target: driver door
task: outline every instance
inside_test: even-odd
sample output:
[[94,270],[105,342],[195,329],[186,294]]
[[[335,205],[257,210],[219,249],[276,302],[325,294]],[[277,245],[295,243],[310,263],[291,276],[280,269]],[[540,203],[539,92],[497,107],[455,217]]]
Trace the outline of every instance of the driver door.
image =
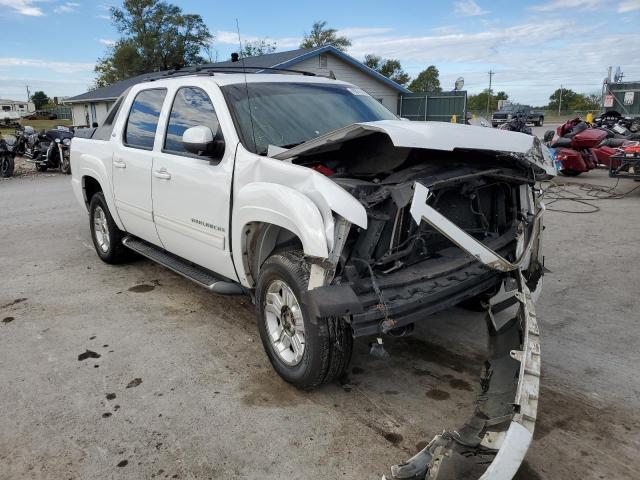
[[221,136],[216,110],[210,96],[200,87],[185,86],[176,90],[164,128],[165,134],[160,151],[155,153],[153,161],[152,178],[153,217],[160,238],[166,250],[181,257],[231,279],[237,279],[231,258],[229,243],[229,221],[231,188],[234,154],[234,149],[227,147],[221,159],[216,161],[187,152],[182,144],[182,135],[187,128],[204,125]]

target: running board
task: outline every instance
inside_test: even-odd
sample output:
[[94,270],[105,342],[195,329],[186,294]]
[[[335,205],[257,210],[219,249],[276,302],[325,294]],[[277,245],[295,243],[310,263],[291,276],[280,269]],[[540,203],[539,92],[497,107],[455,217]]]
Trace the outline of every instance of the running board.
[[127,236],[122,241],[123,245],[137,253],[169,269],[203,287],[215,293],[227,295],[237,295],[246,293],[240,285],[199,266],[172,254],[149,243],[131,236]]

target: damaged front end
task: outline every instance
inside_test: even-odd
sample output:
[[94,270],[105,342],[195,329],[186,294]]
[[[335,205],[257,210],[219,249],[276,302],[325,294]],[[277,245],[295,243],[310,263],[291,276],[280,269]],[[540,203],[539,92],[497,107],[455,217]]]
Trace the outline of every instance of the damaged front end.
[[[515,287],[513,295],[517,303],[517,312],[513,318],[493,314],[492,305],[487,305],[486,321],[489,337],[489,356],[481,376],[481,390],[473,417],[459,429],[438,434],[425,448],[408,461],[391,467],[391,476],[382,476],[386,480],[416,479],[425,480],[466,478],[469,471],[482,464],[489,464],[480,480],[509,480],[516,474],[532,441],[537,414],[541,360],[539,331],[533,300],[534,293],[530,290],[522,270],[523,260],[532,254],[533,242],[529,242],[516,262],[511,263],[472,238],[424,203],[428,195],[427,189],[418,185],[412,208],[413,214],[444,232],[461,248],[489,268],[509,272],[504,284]],[[540,213],[545,208],[540,204]],[[538,215],[537,225],[542,215]]]
[[472,304],[485,310],[491,352],[481,376],[481,390],[473,416],[462,428],[437,435],[427,447],[407,462],[394,466],[388,479],[444,479],[467,478],[470,465],[486,470],[481,479],[509,479],[517,472],[531,441],[536,417],[540,369],[539,334],[533,304],[540,290],[544,268],[541,249],[543,205],[536,183],[553,173],[552,163],[538,141],[529,136],[482,130],[463,130],[441,125],[416,125],[409,122],[378,122],[351,126],[280,154],[327,176],[358,200],[367,213],[367,228],[358,227],[337,216],[334,243],[329,258],[312,266],[309,290],[304,301],[315,317],[343,317],[350,325],[355,337],[376,336],[380,345],[383,335],[401,336],[410,332],[414,324],[430,315],[459,304]]

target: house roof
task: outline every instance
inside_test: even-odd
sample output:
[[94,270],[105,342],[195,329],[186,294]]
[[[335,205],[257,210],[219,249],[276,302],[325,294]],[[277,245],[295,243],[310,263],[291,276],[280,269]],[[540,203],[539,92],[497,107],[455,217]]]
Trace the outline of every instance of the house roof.
[[[244,58],[245,66],[253,68],[295,68],[295,65],[309,58],[325,53],[331,53],[356,68],[384,83],[402,93],[409,93],[407,89],[360,62],[354,58],[332,46],[325,46],[308,49],[299,49]],[[65,99],[63,103],[76,103],[102,101],[112,101],[116,99],[131,86],[144,81],[164,75],[166,71],[143,74],[100,88],[72,97]],[[203,66],[227,67],[231,66],[240,67],[242,62],[223,61],[204,65]]]

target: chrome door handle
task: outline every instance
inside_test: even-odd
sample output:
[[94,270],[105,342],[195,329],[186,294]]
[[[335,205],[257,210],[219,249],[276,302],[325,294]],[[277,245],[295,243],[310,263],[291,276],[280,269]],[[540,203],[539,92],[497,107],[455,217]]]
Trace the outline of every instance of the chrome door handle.
[[120,160],[114,160],[113,162],[113,166],[117,168],[126,168],[126,164],[124,161]]
[[153,173],[154,176],[161,179],[167,180],[171,179],[171,174],[164,169],[159,169],[161,170],[154,170]]

